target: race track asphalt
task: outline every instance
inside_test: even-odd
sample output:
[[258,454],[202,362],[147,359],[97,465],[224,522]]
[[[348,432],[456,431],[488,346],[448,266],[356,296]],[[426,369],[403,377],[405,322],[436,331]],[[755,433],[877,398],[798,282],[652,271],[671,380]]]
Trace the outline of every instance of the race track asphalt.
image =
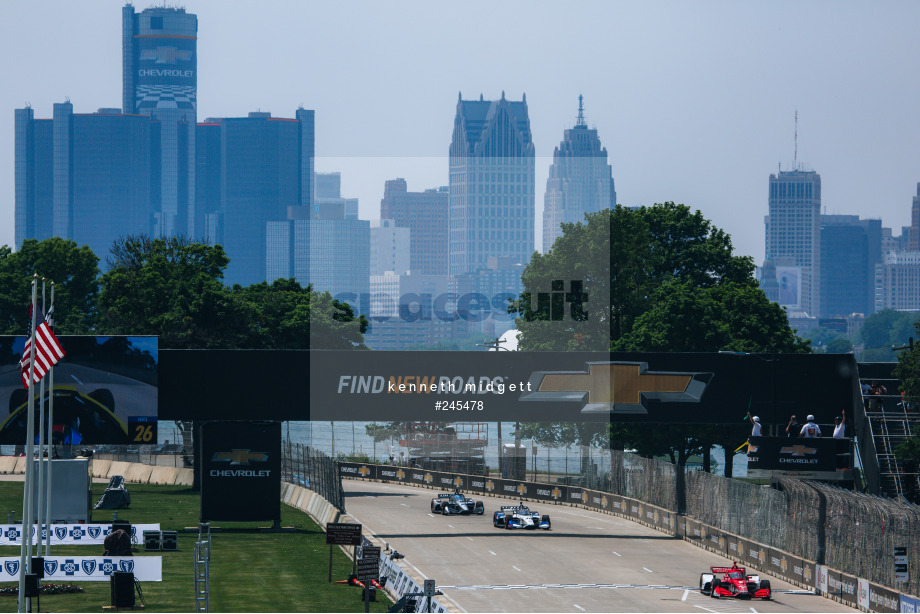
[[732,561],[629,520],[616,516],[563,505],[528,504],[533,509],[552,518],[552,531],[516,531],[494,528],[491,513],[516,501],[495,497],[480,497],[485,505],[485,516],[442,516],[430,513],[430,500],[440,491],[414,487],[358,480],[344,480],[346,512],[363,525],[365,535],[373,534],[407,557],[400,564],[414,567],[423,578],[434,578],[445,599],[464,612],[700,612],[851,612],[856,610],[762,573],[761,577],[770,580],[774,593],[772,601],[715,599],[699,594],[699,575],[713,565],[731,565]]

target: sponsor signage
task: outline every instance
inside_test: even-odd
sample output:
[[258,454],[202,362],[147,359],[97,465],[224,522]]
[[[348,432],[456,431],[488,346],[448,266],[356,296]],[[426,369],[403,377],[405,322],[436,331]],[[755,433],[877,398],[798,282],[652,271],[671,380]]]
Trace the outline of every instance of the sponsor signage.
[[857,606],[857,597],[858,583],[857,578],[840,572],[829,570],[828,577],[828,593],[837,597],[843,602],[854,607]]
[[725,548],[726,540],[724,534],[720,530],[710,528],[706,538],[705,546],[719,553],[725,552]]
[[[113,556],[88,557],[74,556],[45,556],[44,561],[44,582],[109,581],[113,572],[119,571],[132,572],[138,581],[162,581],[162,556],[154,556],[119,557]],[[20,558],[3,557],[0,572],[0,582],[18,581],[20,569]]]
[[362,525],[350,523],[327,523],[326,528],[326,543],[329,545],[346,545],[359,546],[362,542]]
[[900,612],[905,613],[915,613],[920,612],[920,599],[919,599],[906,595],[901,594],[900,597]]
[[895,580],[899,582],[909,582],[909,575],[908,560],[907,547],[903,546],[896,546],[894,549],[894,562]]
[[748,473],[752,478],[762,474],[756,472],[780,472],[802,474],[821,472],[837,473],[837,441],[832,438],[785,438],[751,437],[747,455],[748,465]]
[[900,612],[901,601],[898,593],[889,589],[870,583],[868,585],[868,592],[869,610],[875,612],[882,612],[887,613]]
[[[769,355],[769,362],[761,355],[731,355],[712,353],[478,352],[474,361],[465,352],[363,352],[311,350],[165,350],[160,353],[162,419],[203,420],[250,419],[257,407],[259,419],[288,420],[379,420],[382,414],[391,420],[455,421],[515,421],[524,413],[533,421],[603,421],[681,423],[727,423],[738,419],[730,408],[750,405],[766,425],[784,423],[790,413],[808,414],[815,406],[853,408],[857,366],[852,355]],[[280,378],[292,384],[273,393],[272,402],[266,405],[263,391],[253,383]]]
[[[52,524],[51,529],[51,545],[96,545],[103,544],[105,538],[111,531],[111,524]],[[22,533],[22,525],[0,525],[0,545],[21,545]],[[161,526],[157,523],[147,524],[132,525],[132,537],[136,537],[138,531],[152,530],[159,531]],[[33,525],[33,544],[37,543],[38,536],[37,525]],[[45,536],[43,528],[43,538]]]
[[210,422],[201,426],[201,522],[217,520],[242,521],[271,520],[280,522],[281,452],[281,424],[277,422]]

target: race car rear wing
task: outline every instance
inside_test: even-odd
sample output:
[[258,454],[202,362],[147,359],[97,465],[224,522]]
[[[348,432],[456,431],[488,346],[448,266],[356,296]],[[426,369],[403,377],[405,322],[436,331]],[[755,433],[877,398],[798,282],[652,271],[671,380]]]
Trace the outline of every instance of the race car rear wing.
[[734,572],[740,572],[745,573],[745,568],[741,567],[733,566],[735,567],[711,567],[711,572],[714,574]]
[[504,512],[507,511],[513,511],[519,509],[519,506],[502,506],[501,505],[500,510]]
[[452,495],[453,494],[447,493],[442,493],[437,495],[437,498],[442,499],[449,499]]

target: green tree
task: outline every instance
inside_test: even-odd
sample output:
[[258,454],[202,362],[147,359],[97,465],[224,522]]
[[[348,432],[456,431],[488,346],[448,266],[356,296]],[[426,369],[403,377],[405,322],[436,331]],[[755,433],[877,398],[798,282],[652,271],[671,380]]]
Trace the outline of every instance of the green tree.
[[235,310],[228,289],[222,284],[223,272],[229,261],[222,247],[191,242],[182,238],[150,238],[146,236],[125,237],[115,242],[107,260],[110,269],[102,276],[99,300],[100,328],[108,334],[158,335],[160,347],[174,349],[238,347],[245,335],[243,314]]
[[305,288],[293,279],[279,279],[270,284],[264,282],[243,287],[236,285],[230,290],[237,312],[244,315],[243,320],[239,324],[244,333],[240,341],[240,347],[274,349],[341,349],[364,348],[363,336],[368,324],[364,316],[356,318],[349,304],[334,300],[328,292],[320,294],[313,292],[311,285]]
[[[753,276],[754,267],[751,258],[733,255],[730,236],[688,207],[670,202],[636,209],[620,207],[587,215],[584,223],[563,225],[563,233],[546,255],[535,255],[522,277],[526,294],[510,310],[519,314],[520,348],[526,350],[715,351],[768,352],[809,352],[809,344],[792,333],[784,310],[767,300]],[[616,425],[610,435],[620,442],[649,456],[667,455],[680,465],[712,441],[733,441],[744,430],[678,426],[650,429]],[[549,291],[553,280],[583,280],[587,297],[585,322],[571,317],[554,320],[527,300],[530,296]]]
[[887,309],[878,312],[867,317],[860,330],[858,337],[863,347],[860,358],[864,362],[891,362],[896,359],[890,348],[903,346],[907,344],[908,338],[914,334],[914,323],[917,319],[917,312],[903,312]]
[[[30,324],[29,318],[30,286],[34,275],[45,278],[50,282],[54,281],[54,321],[57,334],[88,334],[93,332],[98,291],[99,260],[88,246],[78,246],[74,241],[57,238],[42,240],[26,239],[20,250],[14,253],[8,246],[0,246],[0,334],[27,335]],[[46,286],[47,305],[50,301],[50,286]]]

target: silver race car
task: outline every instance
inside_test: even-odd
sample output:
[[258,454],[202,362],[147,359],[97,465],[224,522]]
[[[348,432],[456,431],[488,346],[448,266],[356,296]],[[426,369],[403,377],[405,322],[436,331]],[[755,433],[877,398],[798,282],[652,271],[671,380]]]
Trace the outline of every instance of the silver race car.
[[550,517],[547,515],[541,515],[535,511],[532,511],[521,502],[518,506],[502,506],[499,511],[495,512],[493,516],[493,524],[495,527],[508,529],[526,529],[533,530],[537,529],[550,530],[551,526]]
[[446,515],[468,515],[472,514],[479,515],[484,515],[484,506],[481,501],[475,502],[471,498],[465,497],[458,490],[453,493],[443,493],[439,495],[431,500],[431,512]]

